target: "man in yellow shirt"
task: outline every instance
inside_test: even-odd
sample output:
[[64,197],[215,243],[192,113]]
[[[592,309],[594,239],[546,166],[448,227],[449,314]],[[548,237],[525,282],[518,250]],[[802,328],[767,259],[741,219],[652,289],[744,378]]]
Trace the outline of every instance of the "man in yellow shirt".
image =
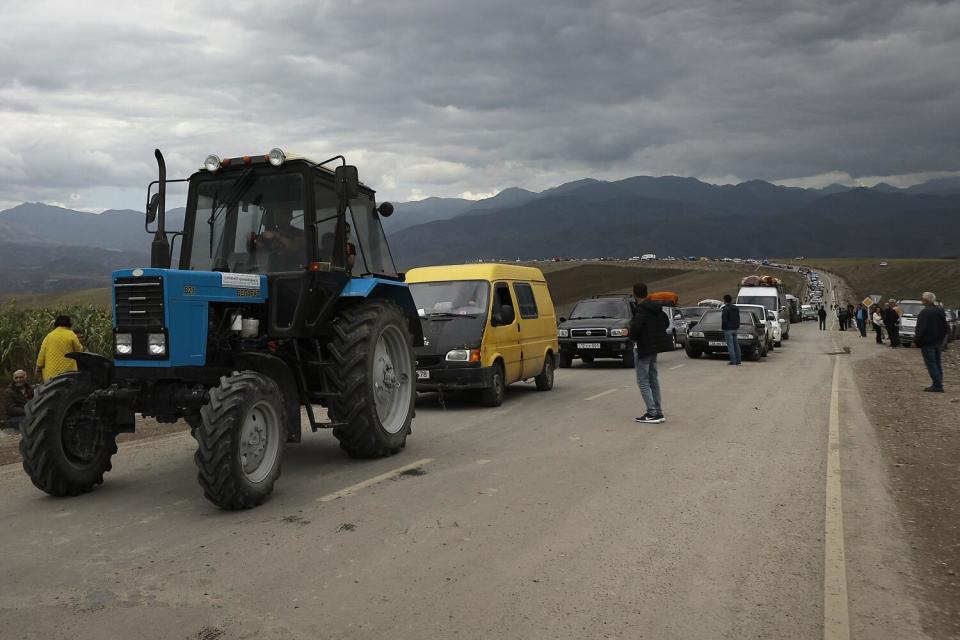
[[72,324],[69,316],[61,315],[55,319],[55,328],[43,339],[37,360],[37,367],[42,370],[42,378],[45,383],[52,378],[67,372],[77,371],[77,365],[75,361],[66,357],[66,354],[83,351],[83,347],[78,338],[71,328]]

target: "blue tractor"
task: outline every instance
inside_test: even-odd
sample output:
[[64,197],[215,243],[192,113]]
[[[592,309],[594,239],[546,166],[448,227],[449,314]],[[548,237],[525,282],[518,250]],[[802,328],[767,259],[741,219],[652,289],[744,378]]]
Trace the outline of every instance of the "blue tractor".
[[[359,182],[357,171],[340,156],[319,163],[275,149],[266,155],[206,159],[203,168],[187,179],[167,181],[163,155],[156,150],[160,178],[148,187],[146,229],[153,234],[150,266],[113,272],[113,358],[87,353],[72,354],[79,368],[44,385],[28,405],[21,446],[24,467],[37,487],[57,497],[90,492],[110,469],[118,434],[134,430],[136,413],[169,423],[184,418],[197,442],[195,460],[204,496],[225,510],[257,506],[269,496],[280,473],[284,446],[301,440],[301,410],[312,429],[331,428],[342,449],[355,458],[374,458],[394,454],[405,446],[414,413],[415,381],[413,347],[422,345],[423,335],[414,301],[393,261],[380,220],[394,211],[390,203],[375,204],[374,191]],[[165,192],[170,182],[188,183],[184,230],[169,234],[165,228]],[[317,404],[327,409],[324,422],[313,413]],[[179,239],[178,265],[170,265]]]

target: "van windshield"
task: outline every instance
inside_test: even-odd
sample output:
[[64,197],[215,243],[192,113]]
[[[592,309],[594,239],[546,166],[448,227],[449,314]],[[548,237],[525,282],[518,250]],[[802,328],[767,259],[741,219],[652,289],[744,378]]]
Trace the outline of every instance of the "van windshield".
[[917,316],[923,308],[923,304],[914,302],[915,303],[900,303],[902,315],[907,316]]
[[422,317],[441,316],[470,316],[475,317],[486,314],[489,298],[489,283],[485,281],[452,281],[417,283],[408,284],[419,313]]
[[774,311],[779,311],[778,300],[776,296],[744,296],[742,295],[737,297],[737,304],[751,304],[764,306],[766,309]]

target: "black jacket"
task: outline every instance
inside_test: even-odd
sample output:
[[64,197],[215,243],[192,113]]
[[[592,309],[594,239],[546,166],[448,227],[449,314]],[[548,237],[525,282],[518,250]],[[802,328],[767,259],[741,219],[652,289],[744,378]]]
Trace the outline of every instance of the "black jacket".
[[660,303],[645,299],[638,304],[630,324],[629,337],[635,343],[638,355],[644,357],[662,352],[671,351],[673,347],[672,336],[667,335],[668,320]]
[[899,321],[899,316],[896,311],[892,307],[887,307],[882,311],[881,315],[883,322],[888,328],[893,327],[897,325]]
[[730,304],[725,304],[721,309],[722,314],[721,319],[721,330],[735,330],[740,328],[740,315],[738,307],[732,303]]
[[32,388],[26,387],[23,393],[11,383],[8,387],[0,391],[0,420],[11,417],[21,416],[25,416],[25,405],[33,396]]
[[817,314],[819,319],[823,320],[826,318],[827,314],[826,310],[822,307],[818,310]]
[[938,346],[942,345],[947,336],[948,328],[945,313],[943,308],[932,305],[928,305],[918,314],[914,340],[919,346],[924,347]]

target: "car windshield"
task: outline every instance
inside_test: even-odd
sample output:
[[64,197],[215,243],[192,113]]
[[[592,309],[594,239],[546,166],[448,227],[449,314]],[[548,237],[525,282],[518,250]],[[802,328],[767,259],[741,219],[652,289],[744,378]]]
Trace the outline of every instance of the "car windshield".
[[245,173],[238,176],[199,182],[196,187],[196,205],[188,270],[214,270],[251,273],[265,273],[299,269],[306,260],[303,208],[304,198],[302,180],[300,174],[261,175]]
[[683,319],[689,320],[692,319],[700,319],[705,312],[705,308],[701,307],[689,307],[685,308],[679,308],[678,310]]
[[901,314],[909,316],[917,316],[923,308],[923,303],[914,302],[912,303],[901,303]]
[[775,296],[746,296],[742,295],[737,297],[737,304],[751,304],[764,306],[767,310],[779,311],[778,300]]
[[629,305],[622,299],[590,299],[578,302],[570,316],[570,320],[596,318],[610,318],[623,319],[631,317]]
[[699,328],[702,328],[706,326],[713,326],[720,327],[722,320],[722,312],[719,310],[708,310],[703,315],[699,323]]
[[452,281],[417,283],[411,283],[409,287],[420,315],[424,317],[451,316],[477,316],[485,314],[488,306],[489,294],[489,283],[485,281],[471,281]]

